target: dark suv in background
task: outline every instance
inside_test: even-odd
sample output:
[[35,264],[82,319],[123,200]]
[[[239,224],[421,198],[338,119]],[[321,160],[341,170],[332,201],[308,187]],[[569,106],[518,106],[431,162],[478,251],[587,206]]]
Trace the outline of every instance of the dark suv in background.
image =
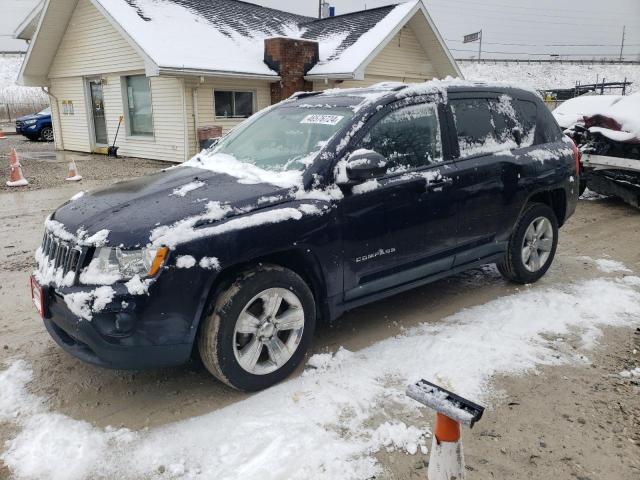
[[505,278],[518,283],[536,282],[549,268],[556,250],[559,228],[575,210],[577,199],[577,153],[539,97],[532,92],[503,86],[462,82],[432,82],[416,85],[382,84],[367,88],[299,94],[250,118],[214,146],[183,165],[87,194],[63,205],[46,221],[44,243],[37,253],[38,268],[32,279],[32,295],[50,334],[66,351],[90,363],[117,368],[159,367],[185,363],[196,347],[206,367],[220,380],[238,389],[253,390],[268,387],[289,375],[303,359],[318,320],[332,321],[347,310],[494,261]]
[[54,140],[54,134],[52,125],[51,108],[49,107],[35,114],[23,116],[16,119],[16,133],[26,136],[29,139],[33,141],[41,139],[44,141],[51,142]]

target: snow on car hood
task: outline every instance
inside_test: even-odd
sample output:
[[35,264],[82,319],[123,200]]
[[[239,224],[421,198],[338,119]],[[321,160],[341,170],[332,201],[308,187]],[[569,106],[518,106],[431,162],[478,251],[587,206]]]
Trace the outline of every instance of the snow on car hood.
[[640,143],[640,92],[624,97],[609,107],[597,112],[585,118],[585,126],[593,133],[598,133],[612,140],[625,143]]
[[63,205],[53,214],[52,219],[62,224],[68,232],[83,231],[90,235],[105,229],[109,231],[108,244],[114,246],[122,244],[128,247],[147,245],[151,231],[162,225],[170,225],[189,217],[206,217],[213,204],[224,205],[228,216],[270,206],[281,202],[290,197],[290,188],[263,182],[256,178],[250,183],[246,183],[233,176],[207,169],[179,166],[148,176],[115,184],[110,187],[86,193],[80,197]]
[[582,95],[582,96],[570,99],[564,102],[553,111],[552,113],[559,125],[564,129],[570,128],[577,124],[584,124],[584,116],[588,117],[603,111],[604,111],[624,97],[617,95]]

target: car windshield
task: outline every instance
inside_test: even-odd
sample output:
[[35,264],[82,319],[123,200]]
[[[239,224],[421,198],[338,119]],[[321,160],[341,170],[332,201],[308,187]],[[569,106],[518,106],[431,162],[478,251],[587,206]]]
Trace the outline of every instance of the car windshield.
[[311,162],[327,141],[353,117],[354,113],[352,109],[342,107],[314,106],[285,106],[276,108],[246,121],[225,137],[214,148],[212,153],[229,155],[242,162],[250,163],[265,170],[302,170]]
[[51,109],[52,108],[48,107],[43,110],[37,113],[37,115],[50,115],[51,113]]

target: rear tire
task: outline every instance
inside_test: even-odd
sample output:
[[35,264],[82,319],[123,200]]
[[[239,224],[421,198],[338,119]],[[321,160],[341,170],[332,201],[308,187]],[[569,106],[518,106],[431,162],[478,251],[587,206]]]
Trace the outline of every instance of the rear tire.
[[558,222],[554,212],[547,204],[535,203],[527,206],[521,215],[510,237],[507,250],[504,257],[497,265],[498,270],[507,280],[520,284],[534,283],[544,275],[553,261],[557,247],[558,235]]
[[293,372],[303,359],[312,339],[315,327],[316,313],[314,297],[306,282],[294,272],[276,265],[261,264],[239,275],[228,288],[223,289],[212,301],[207,317],[203,321],[198,337],[198,349],[203,363],[209,372],[221,381],[239,390],[254,391],[269,387],[283,380]]

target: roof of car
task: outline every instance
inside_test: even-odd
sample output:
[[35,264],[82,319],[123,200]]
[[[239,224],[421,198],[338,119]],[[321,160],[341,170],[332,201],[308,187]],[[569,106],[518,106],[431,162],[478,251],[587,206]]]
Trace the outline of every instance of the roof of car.
[[395,99],[400,99],[420,95],[433,95],[446,99],[449,93],[458,92],[468,92],[507,93],[521,97],[540,96],[535,91],[515,85],[502,82],[469,81],[449,78],[445,80],[436,80],[420,83],[408,84],[397,82],[384,82],[365,87],[342,89],[338,88],[311,92],[300,92],[291,97],[291,101],[295,101],[300,105],[321,105],[329,103],[335,106],[357,106],[361,108]]

